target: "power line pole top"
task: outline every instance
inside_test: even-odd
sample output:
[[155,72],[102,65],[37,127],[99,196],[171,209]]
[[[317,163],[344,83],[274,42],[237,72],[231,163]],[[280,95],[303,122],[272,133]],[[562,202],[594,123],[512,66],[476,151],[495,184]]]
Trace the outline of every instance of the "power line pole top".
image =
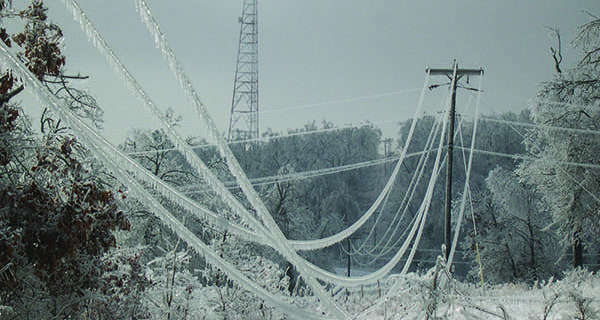
[[[431,75],[445,75],[452,76],[453,72],[454,72],[454,68],[448,68],[450,69],[442,68],[430,68],[428,65],[425,70],[425,71]],[[457,69],[457,75],[473,75],[475,76],[484,74],[484,71],[482,67],[478,68],[480,69]]]

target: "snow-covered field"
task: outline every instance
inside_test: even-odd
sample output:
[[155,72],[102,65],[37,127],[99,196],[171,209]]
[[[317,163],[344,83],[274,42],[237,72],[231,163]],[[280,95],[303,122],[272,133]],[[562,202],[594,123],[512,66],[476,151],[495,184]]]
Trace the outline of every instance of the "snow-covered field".
[[[566,274],[564,279],[557,281],[549,281],[530,285],[522,284],[511,284],[483,287],[473,284],[446,281],[443,276],[438,279],[437,289],[433,290],[433,274],[419,276],[410,274],[400,281],[399,288],[370,313],[358,318],[365,319],[566,319],[600,319],[600,276],[583,271],[574,271]],[[357,309],[367,308],[368,302],[355,290],[348,298],[348,304]]]

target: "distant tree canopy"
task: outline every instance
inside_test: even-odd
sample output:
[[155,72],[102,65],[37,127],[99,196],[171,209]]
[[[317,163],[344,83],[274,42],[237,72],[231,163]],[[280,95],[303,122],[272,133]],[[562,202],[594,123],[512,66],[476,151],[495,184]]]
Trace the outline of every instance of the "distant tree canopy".
[[[373,168],[361,169],[288,182],[278,182],[272,185],[258,186],[264,194],[269,194],[269,203],[275,212],[279,212],[281,216],[276,218],[292,238],[319,238],[342,230],[344,226],[355,221],[370,204],[370,199],[379,192],[375,189],[379,184],[379,172]],[[380,158],[379,150],[381,135],[380,129],[368,124],[360,127],[337,129],[330,123],[324,121],[320,127],[315,122],[305,125],[303,129],[289,131],[290,136],[278,138],[276,134],[268,132],[262,137],[271,139],[267,142],[258,144],[248,151],[241,145],[233,145],[233,151],[245,166],[245,170],[250,178],[254,177],[278,175],[293,175],[293,173],[341,166]],[[312,231],[306,230],[306,226],[315,226]],[[289,225],[290,220],[296,221]]]

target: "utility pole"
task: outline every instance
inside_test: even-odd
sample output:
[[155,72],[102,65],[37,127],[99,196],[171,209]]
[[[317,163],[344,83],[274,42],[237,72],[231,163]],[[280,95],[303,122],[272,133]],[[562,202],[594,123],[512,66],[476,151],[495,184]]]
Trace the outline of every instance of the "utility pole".
[[391,148],[393,140],[392,138],[387,138],[382,140],[383,144],[384,142],[384,157],[388,157],[389,156],[391,152]]
[[[380,141],[383,142],[384,150],[383,156],[386,158],[390,156],[392,152],[392,147],[393,139],[391,138],[386,138]],[[376,222],[378,217],[378,213],[376,211],[375,216],[373,222],[373,246],[377,246],[377,229]],[[385,175],[388,171],[388,163],[384,163],[384,173]]]
[[[449,116],[449,126],[447,136],[448,136],[447,155],[446,191],[445,204],[445,259],[448,260],[451,249],[451,212],[452,190],[453,148],[454,150],[454,136],[456,101],[456,93],[458,85],[458,81],[465,76],[467,77],[467,83],[470,76],[479,76],[483,75],[483,69],[459,69],[457,61],[454,61],[452,69],[431,69],[427,66],[426,71],[431,75],[439,75],[446,76],[451,82],[449,83],[451,90],[451,102]],[[432,89],[437,87],[440,85],[434,85],[429,87]]]
[[351,250],[351,239],[349,236],[347,239],[347,253],[348,251],[347,258],[347,276],[350,277],[351,275],[351,254],[350,256]]

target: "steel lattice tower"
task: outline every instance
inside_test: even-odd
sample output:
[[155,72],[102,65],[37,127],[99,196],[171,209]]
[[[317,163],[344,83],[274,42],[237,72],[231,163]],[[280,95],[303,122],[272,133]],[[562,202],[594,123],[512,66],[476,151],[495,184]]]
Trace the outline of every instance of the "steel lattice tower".
[[255,139],[259,137],[258,118],[259,114],[258,85],[258,13],[257,0],[244,0],[242,15],[239,19],[240,25],[240,34],[238,48],[238,52],[235,75],[228,137],[228,141],[240,139]]

